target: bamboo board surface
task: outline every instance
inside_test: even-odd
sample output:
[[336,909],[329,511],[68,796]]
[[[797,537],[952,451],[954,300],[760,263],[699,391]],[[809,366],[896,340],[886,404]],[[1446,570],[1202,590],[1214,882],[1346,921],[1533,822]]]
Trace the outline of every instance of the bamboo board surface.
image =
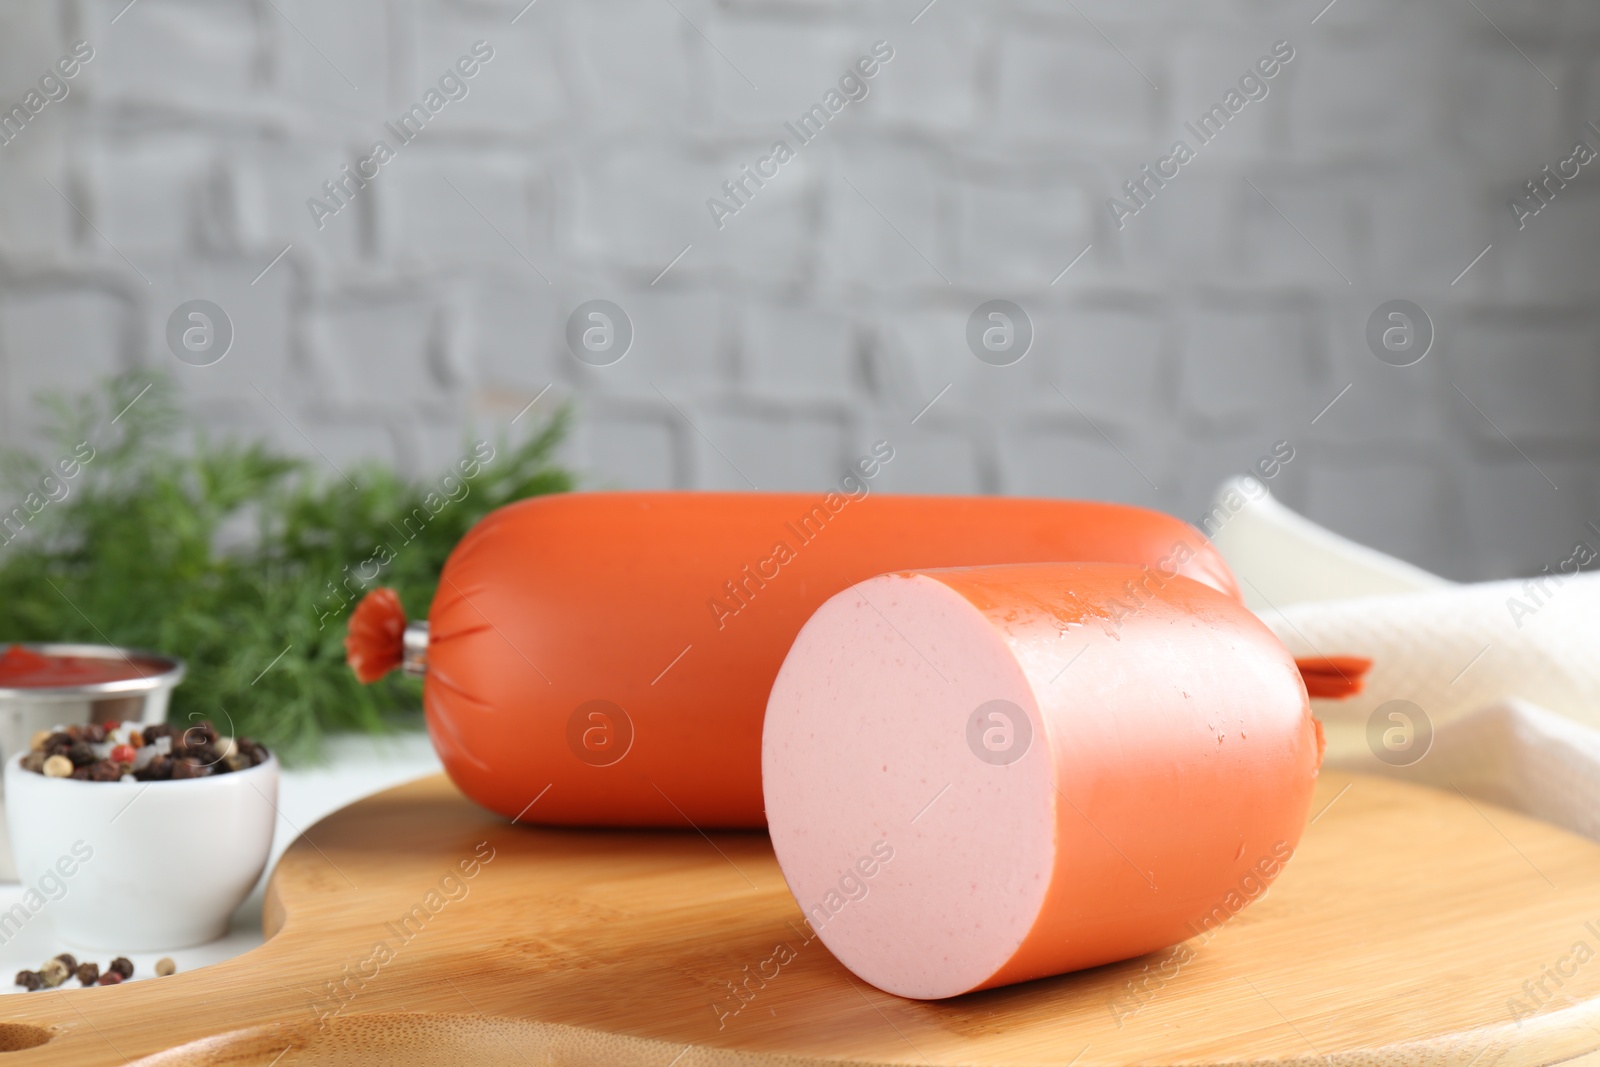
[[1458,795],[1372,778],[1325,773],[1302,846],[1272,889],[1226,925],[1164,954],[933,1004],[900,1000],[854,980],[806,930],[762,833],[570,831],[514,826],[471,805],[441,776],[372,796],[317,823],[281,858],[267,892],[265,945],[233,960],[155,981],[7,997],[0,1049],[47,1041],[0,1057],[3,1064],[351,1064],[620,1065],[914,1064],[947,1065],[1315,1064],[1522,1067],[1559,1063],[1600,1065],[1600,846],[1537,821]]

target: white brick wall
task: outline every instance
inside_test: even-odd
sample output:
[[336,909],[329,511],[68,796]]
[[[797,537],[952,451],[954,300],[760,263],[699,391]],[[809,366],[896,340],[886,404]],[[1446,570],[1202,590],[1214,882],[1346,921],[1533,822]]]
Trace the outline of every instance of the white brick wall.
[[[132,366],[176,375],[200,427],[259,435],[312,456],[301,430],[338,463],[374,456],[423,471],[445,460],[466,427],[504,424],[542,389],[579,412],[566,457],[595,486],[821,488],[875,437],[896,443],[882,489],[1082,495],[1141,502],[1192,516],[1216,482],[1287,439],[1297,451],[1273,488],[1320,521],[1458,578],[1529,571],[1558,558],[1600,512],[1600,162],[1588,168],[1519,232],[1505,200],[1583,136],[1600,148],[1600,16],[1571,0],[1422,0],[1415,3],[1111,0],[876,0],[865,4],[796,0],[364,0],[58,0],[0,4],[0,100],[7,112],[77,39],[96,48],[66,99],[48,104],[0,154],[0,435],[17,442],[36,432],[33,394]],[[1143,163],[1152,163],[1279,38],[1293,42],[1295,60],[1122,229],[1105,208]],[[320,231],[304,202],[352,163],[479,38],[495,57]],[[880,38],[896,56],[719,231],[705,202],[756,160]],[[165,320],[177,304],[201,297],[223,305],[237,330],[231,354],[208,369],[182,365],[165,349]],[[1363,339],[1371,310],[1396,297],[1422,303],[1437,326],[1433,352],[1409,369],[1380,364]],[[589,367],[566,350],[565,321],[576,305],[600,297],[622,305],[636,329],[632,350],[615,366]],[[1032,351],[1009,368],[981,364],[966,347],[967,316],[997,297],[1021,304],[1036,328]]]

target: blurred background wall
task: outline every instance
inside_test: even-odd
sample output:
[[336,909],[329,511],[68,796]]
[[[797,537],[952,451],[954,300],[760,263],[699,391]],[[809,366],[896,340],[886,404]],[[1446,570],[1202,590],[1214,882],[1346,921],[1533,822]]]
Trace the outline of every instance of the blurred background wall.
[[[1268,483],[1285,501],[1335,529],[1460,579],[1532,571],[1565,558],[1580,538],[1599,544],[1600,369],[1600,165],[1571,164],[1578,140],[1600,147],[1600,7],[1582,0],[1362,0],[1258,2],[683,0],[335,0],[9,0],[0,11],[0,101],[9,113],[82,39],[94,56],[0,147],[0,400],[6,440],[32,441],[40,389],[80,389],[115,369],[160,369],[178,378],[199,427],[262,437],[341,466],[367,456],[425,473],[456,458],[467,433],[509,424],[521,434],[565,401],[578,415],[566,455],[596,487],[823,488],[879,437],[896,448],[878,490],[1090,496],[1154,505],[1196,520],[1215,485],[1287,442],[1294,455]],[[1406,368],[1379,361],[1366,337],[1373,310],[1397,298],[1421,305],[1436,334],[1425,358]],[[173,310],[198,298],[222,307],[235,335],[226,358],[203,368],[179,362],[167,343]],[[566,343],[568,316],[594,298],[621,306],[635,335],[625,357],[605,367],[579,361]],[[1020,306],[1035,335],[1024,359],[995,367],[968,348],[968,317],[994,298]],[[786,130],[882,40],[894,53],[808,145]],[[493,53],[407,144],[386,129],[481,40]],[[1208,144],[1187,130],[1282,40],[1294,53]],[[336,213],[316,219],[307,202],[384,138],[395,153]],[[795,154],[718,225],[707,203],[782,138]],[[1122,189],[1182,137],[1195,155],[1140,205]]]

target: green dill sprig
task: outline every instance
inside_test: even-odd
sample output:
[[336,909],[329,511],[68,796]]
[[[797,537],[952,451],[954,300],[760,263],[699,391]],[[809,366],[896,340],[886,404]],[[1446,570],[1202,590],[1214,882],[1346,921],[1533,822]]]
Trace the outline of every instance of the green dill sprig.
[[345,621],[358,596],[376,585],[395,586],[410,617],[426,616],[446,556],[472,525],[494,508],[525,497],[572,490],[573,478],[551,460],[569,419],[562,409],[525,443],[467,442],[460,461],[431,480],[410,480],[377,463],[346,470],[350,481],[261,444],[210,440],[186,433],[172,381],[146,374],[115,377],[96,395],[43,398],[51,420],[48,449],[0,448],[0,548],[0,645],[13,641],[77,641],[139,647],[183,657],[189,674],[175,692],[169,716],[174,722],[204,719],[268,744],[289,760],[314,758],[327,731],[380,731],[414,720],[420,705],[420,685],[395,673],[371,687],[358,684],[344,662]]

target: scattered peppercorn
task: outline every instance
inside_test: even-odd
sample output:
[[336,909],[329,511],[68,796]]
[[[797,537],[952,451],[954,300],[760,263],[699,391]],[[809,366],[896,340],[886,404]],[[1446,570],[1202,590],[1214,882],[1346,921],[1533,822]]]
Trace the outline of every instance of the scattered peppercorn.
[[[113,985],[132,979],[135,967],[131,960],[125,957],[118,957],[112,960],[102,972],[98,964],[91,961],[78,962],[71,953],[64,952],[49,960],[37,971],[24,969],[16,973],[15,983],[30,991],[58,987],[71,977],[75,977],[82,987],[97,985]],[[176,963],[169,957],[162,957],[154,966],[155,975],[164,977],[176,973]]]
[[44,985],[50,988],[54,988],[66,981],[70,974],[69,970],[60,959],[51,959],[42,966],[38,973]]
[[85,766],[95,762],[96,756],[92,744],[83,740],[79,740],[72,743],[66,754],[75,766]]

